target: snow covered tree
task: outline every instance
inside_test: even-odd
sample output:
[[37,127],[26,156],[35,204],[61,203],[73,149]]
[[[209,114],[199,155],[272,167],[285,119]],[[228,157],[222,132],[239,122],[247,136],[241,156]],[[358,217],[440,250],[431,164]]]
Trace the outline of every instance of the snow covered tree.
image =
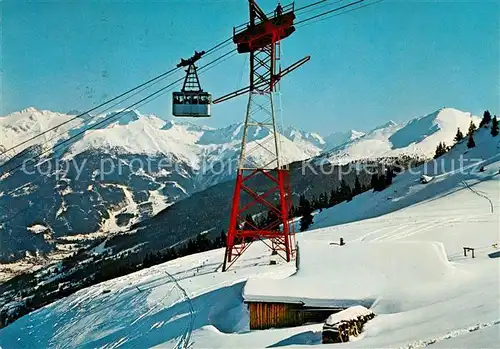
[[474,123],[473,122],[472,120],[471,122],[468,130],[468,134],[469,136],[473,134],[476,130],[477,129]]
[[491,114],[487,109],[483,114],[483,118],[480,123],[479,126],[480,129],[483,126],[487,125],[491,122],[492,116],[491,118]]
[[468,148],[474,148],[475,146],[475,142],[473,137],[473,133],[472,133],[470,134],[469,135],[467,145]]
[[455,142],[457,143],[461,141],[464,137],[463,133],[461,131],[459,127],[457,130],[457,131],[456,135],[454,139]]
[[321,195],[323,196],[320,196],[320,203],[322,208],[327,208],[328,206],[328,193],[326,192]]
[[491,134],[494,138],[495,137],[499,134],[499,126],[497,117],[496,114],[492,120],[491,133]]

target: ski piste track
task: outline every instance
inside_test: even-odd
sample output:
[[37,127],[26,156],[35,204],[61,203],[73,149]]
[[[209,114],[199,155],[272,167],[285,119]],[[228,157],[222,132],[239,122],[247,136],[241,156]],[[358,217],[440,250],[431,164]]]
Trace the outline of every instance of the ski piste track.
[[[159,306],[164,305],[163,302],[176,288],[180,292],[182,297],[172,305],[183,302],[187,304],[189,311],[188,315],[189,319],[185,328],[182,334],[178,339],[175,345],[175,349],[184,349],[192,347],[191,336],[193,329],[196,312],[193,306],[193,303],[186,290],[180,285],[179,281],[185,278],[189,271],[202,268],[204,263],[185,271],[180,278],[177,278],[166,270],[163,270],[173,285],[163,297],[146,312],[133,322],[132,324],[136,323],[153,312],[154,310],[159,308]],[[144,331],[141,325],[132,332],[132,334],[136,334],[140,329],[142,334],[140,334],[136,337],[140,337],[148,331]],[[222,262],[212,270],[206,273],[201,274],[207,274],[216,272],[222,267]],[[148,289],[154,289],[160,285],[156,285]],[[114,344],[118,346],[123,343],[117,342]],[[137,287],[139,292],[145,291]],[[108,348],[113,348],[116,346],[112,346]],[[164,320],[168,321],[169,319]]]
[[[185,349],[192,348],[194,343],[191,342],[191,337],[193,330],[194,321],[196,313],[191,300],[187,292],[179,283],[178,279],[167,271],[163,271],[173,285],[161,299],[146,312],[139,317],[134,323],[151,313],[162,305],[164,300],[176,289],[180,291],[183,297],[174,303],[186,302],[189,309],[189,320],[182,335],[178,339],[175,345],[174,349]],[[467,327],[449,331],[442,335],[412,342],[398,348],[399,349],[408,349],[425,348],[437,343],[465,335],[491,327],[500,325],[500,319],[492,322],[474,324]],[[137,334],[140,338],[145,332],[141,325],[133,331],[131,335]],[[105,346],[106,349],[116,348],[125,343],[126,340],[113,343],[109,346]],[[213,270],[202,274],[216,273],[222,265],[219,265]],[[185,278],[189,270],[186,270],[180,279]],[[197,269],[203,266],[203,263],[194,268]],[[433,221],[428,225],[434,225],[437,223]],[[151,289],[160,286],[157,285],[150,288]],[[138,288],[139,293],[144,291]],[[142,334],[138,334],[140,330]]]
[[191,346],[190,340],[194,325],[195,311],[191,300],[186,291],[179,283],[174,276],[166,271],[165,272],[176,286],[181,291],[184,298],[183,300],[188,304],[189,310],[189,319],[188,323],[184,332],[180,337],[175,347],[177,349],[182,349],[187,348]]
[[[191,300],[187,292],[178,282],[189,276],[189,272],[195,272],[196,275],[210,274],[218,271],[223,263],[208,271],[199,273],[198,270],[204,266],[204,262],[198,265],[184,271],[180,277],[176,277],[167,271],[163,271],[173,285],[165,295],[152,307],[134,322],[135,323],[161,306],[166,298],[176,289],[181,292],[181,298],[176,303],[185,302],[189,309],[189,319],[184,331],[175,344],[175,349],[183,349],[192,347],[191,337],[196,313]],[[451,223],[459,223],[463,221],[470,221],[481,217],[482,215],[475,215],[466,217],[458,217],[446,220],[436,219],[417,222],[401,225],[394,230],[390,230],[390,233],[383,234],[372,239],[373,242],[382,241],[398,240],[433,229],[437,226],[444,226]],[[423,348],[428,347],[436,343],[461,336],[490,327],[500,325],[500,320],[491,322],[475,324],[468,327],[450,331],[440,336],[428,339],[416,341],[399,348],[406,349]],[[464,188],[469,190],[473,193],[488,200],[492,214],[494,212],[492,200],[482,192],[474,189],[465,181],[462,181]],[[359,241],[364,241],[368,238],[388,228],[384,227],[373,231],[357,239]],[[140,329],[143,334],[144,332],[141,326],[132,333],[136,334]],[[447,256],[452,259],[456,256]],[[155,288],[160,285],[157,285],[150,288]],[[479,250],[484,247],[478,247]],[[140,333],[138,337],[143,336]],[[116,345],[122,344],[117,342]]]
[[486,323],[481,323],[469,326],[469,327],[450,331],[443,335],[432,338],[425,340],[421,340],[410,343],[397,349],[407,349],[424,348],[439,342],[447,340],[468,334],[477,331],[483,330],[490,327],[500,325],[500,319],[498,320]]
[[[178,279],[168,271],[164,270],[164,272],[169,280],[166,283],[172,283],[172,287],[151,307],[134,321],[131,325],[135,324],[166,304],[162,303],[176,290],[181,293],[181,298],[171,305],[172,306],[178,303],[185,302],[188,307],[188,320],[185,328],[182,334],[178,339],[174,348],[179,349],[183,349],[192,347],[191,338],[196,313],[191,300],[185,289],[181,286]],[[129,338],[139,338],[148,333],[148,329],[141,324],[130,333]],[[117,348],[124,344],[128,339],[123,338],[103,347],[106,349],[112,349]],[[138,292],[154,289],[165,283],[163,283],[144,289],[142,289],[136,286]],[[180,279],[185,278],[190,270],[186,270]],[[160,326],[171,319],[166,319],[161,323],[153,325],[157,325]],[[196,268],[203,267],[203,262],[202,264]],[[220,267],[218,266],[214,272]]]
[[475,194],[485,199],[489,202],[490,206],[491,213],[494,213],[494,208],[492,200],[487,196],[484,192],[478,191],[471,187],[466,181],[462,181],[462,182],[466,188],[467,188]]

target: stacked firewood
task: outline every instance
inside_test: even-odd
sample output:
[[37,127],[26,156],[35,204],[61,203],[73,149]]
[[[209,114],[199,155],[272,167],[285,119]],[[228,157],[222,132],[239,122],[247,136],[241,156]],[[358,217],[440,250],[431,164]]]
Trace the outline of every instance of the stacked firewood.
[[338,313],[331,315],[326,321],[323,327],[322,336],[322,341],[324,344],[331,343],[337,343],[348,342],[350,336],[358,336],[361,332],[364,324],[375,317],[375,314],[371,311],[361,306],[356,306],[344,310]]

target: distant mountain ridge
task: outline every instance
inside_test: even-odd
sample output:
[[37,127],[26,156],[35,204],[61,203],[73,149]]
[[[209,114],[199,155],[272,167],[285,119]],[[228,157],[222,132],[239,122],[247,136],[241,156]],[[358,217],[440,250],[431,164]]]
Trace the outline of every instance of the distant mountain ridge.
[[[234,176],[243,130],[242,123],[217,129],[174,120],[166,121],[152,115],[144,115],[135,110],[127,111],[108,126],[101,125],[79,137],[68,149],[65,145],[55,153],[51,151],[56,145],[81,132],[86,125],[94,125],[105,117],[116,115],[117,111],[91,118],[87,115],[68,121],[77,114],[70,115],[29,108],[0,118],[0,153],[43,132],[49,131],[44,135],[0,156],[2,178],[0,182],[0,261],[15,261],[26,257],[33,258],[55,251],[62,257],[98,238],[127,230],[131,225],[154,215],[166,207],[190,195]],[[309,138],[307,133],[291,128],[287,131],[295,136],[295,141],[282,137],[283,158],[287,162],[307,159],[320,153],[322,141],[320,136]],[[13,173],[6,171],[32,156],[46,151],[45,176],[35,172],[18,170]],[[261,128],[248,135],[249,142],[264,142],[269,135],[269,129]],[[254,161],[265,161],[269,155],[264,152],[253,152]],[[210,171],[213,165],[227,167],[226,171]],[[8,156],[24,150],[23,154],[10,162]],[[43,230],[43,234],[34,233],[33,226]],[[64,122],[68,123],[53,130],[48,130]]]
[[[215,174],[209,168],[214,164],[224,166],[238,159],[243,127],[241,123],[219,128],[198,126],[188,122],[166,121],[153,115],[144,115],[136,111],[128,111],[111,125],[87,132],[67,150],[58,151],[48,163],[55,167],[43,176],[18,171],[15,175],[7,175],[0,179],[0,261],[13,261],[56,251],[63,256],[89,244],[93,239],[128,230],[131,225],[149,218],[176,202],[234,176],[236,167]],[[399,125],[392,121],[366,133],[355,131],[336,133],[324,137],[317,133],[301,131],[291,127],[284,129],[281,146],[286,163],[310,159],[341,164],[356,160],[408,154],[431,158],[437,144],[443,140],[450,145],[459,126],[465,134],[471,118],[470,114],[449,107]],[[70,115],[29,108],[0,118],[0,152],[68,120],[75,115]],[[56,129],[16,150],[27,149],[26,157],[38,151],[37,146],[50,151],[55,145],[82,130],[83,125],[99,123],[107,114],[89,120],[88,114]],[[261,128],[248,135],[250,142],[264,141],[269,135],[269,129]],[[84,170],[78,172],[73,169],[65,172],[55,166],[56,160],[72,161],[73,166]],[[256,161],[265,161],[268,154],[256,152],[253,156]],[[102,171],[103,162],[106,166],[117,166],[121,171]],[[7,155],[0,154],[0,163],[9,164]],[[44,230],[43,234],[34,233],[33,226]]]
[[[243,124],[239,123],[220,128],[212,128],[204,126],[198,126],[188,122],[175,120],[166,121],[154,115],[144,115],[134,109],[124,113],[107,127],[103,126],[86,132],[83,138],[77,142],[66,152],[66,156],[72,156],[89,149],[111,150],[129,153],[151,155],[171,152],[175,155],[190,161],[207,154],[207,149],[212,155],[224,153],[216,145],[238,151],[242,136]],[[35,109],[31,107],[0,118],[0,134],[4,135],[0,141],[0,149],[5,150],[76,116],[67,114]],[[293,156],[291,160],[317,155],[329,147],[333,147],[364,134],[357,131],[351,131],[344,133],[337,133],[324,137],[316,133],[301,131],[292,127],[288,127],[283,131],[283,135],[300,149],[299,153]],[[114,115],[119,111],[97,116],[94,120],[89,121],[89,116],[80,117],[59,128],[49,132],[45,136],[34,140],[16,149],[16,153],[27,147],[43,143],[50,138],[55,138],[45,145],[47,149],[55,145],[58,141],[66,139],[74,133],[83,129],[84,125],[92,125],[106,117]],[[266,128],[258,128],[255,132],[249,135],[249,140],[254,141],[267,137],[270,131]],[[0,163],[7,160],[6,155],[0,155]],[[288,157],[285,150],[284,158]],[[295,153],[299,149],[293,149]]]
[[452,108],[443,108],[427,115],[415,118],[407,122],[398,124],[392,120],[360,136],[336,146],[320,155],[316,160],[321,161],[327,161],[338,164],[343,164],[362,159],[371,159],[381,157],[390,157],[404,155],[417,156],[429,158],[434,155],[437,144],[441,142],[451,145],[459,127],[465,135],[472,120],[478,126],[480,118],[469,113]]

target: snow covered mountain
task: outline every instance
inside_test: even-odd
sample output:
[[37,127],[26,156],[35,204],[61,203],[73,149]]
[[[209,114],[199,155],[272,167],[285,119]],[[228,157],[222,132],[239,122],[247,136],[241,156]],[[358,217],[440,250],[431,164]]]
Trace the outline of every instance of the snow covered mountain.
[[[44,259],[46,252],[56,251],[60,259],[97,238],[128,229],[132,224],[152,216],[175,202],[207,187],[233,177],[243,130],[241,123],[218,129],[197,126],[187,122],[165,121],[153,115],[143,115],[136,111],[127,111],[108,126],[102,125],[84,133],[69,148],[64,144],[55,153],[52,148],[82,131],[84,126],[98,123],[106,116],[114,116],[116,112],[91,119],[87,116],[70,120],[75,116],[30,108],[0,118],[0,162],[2,179],[0,183],[0,261],[30,260],[36,264]],[[305,141],[296,142],[282,137],[283,159],[290,162],[306,159],[320,153],[321,149]],[[37,170],[28,164],[11,173],[7,170],[22,165],[22,161],[43,152],[47,160]],[[264,142],[269,133],[268,129],[260,128],[248,136],[251,142]],[[254,162],[267,162],[270,156],[264,151],[252,152]],[[68,123],[30,142],[31,138],[64,122]],[[33,226],[43,227],[44,234],[33,233]],[[27,142],[12,151],[5,151],[22,142]],[[12,154],[25,151],[11,160]]]
[[[153,115],[143,115],[136,111],[129,111],[121,115],[107,127],[103,126],[88,132],[65,153],[67,158],[91,149],[106,152],[117,152],[129,154],[143,154],[148,155],[171,154],[185,161],[195,168],[200,166],[203,162],[231,158],[239,149],[244,125],[240,123],[217,129],[195,125],[185,121],[165,121]],[[117,112],[101,115],[90,121],[88,116],[69,121],[74,116],[30,107],[24,110],[0,117],[0,149],[2,153],[13,146],[29,139],[63,122],[69,122],[54,130],[47,132],[44,136],[31,141],[12,151],[0,155],[0,163],[4,162],[15,153],[34,145],[43,145],[45,149],[49,149],[61,141],[79,132],[84,126],[95,124],[107,116],[111,116]],[[283,157],[291,162],[314,156],[325,150],[362,136],[363,132],[351,131],[344,133],[337,132],[324,138],[316,133],[304,132],[288,126],[282,133],[286,137]],[[262,140],[271,133],[267,128],[257,128],[249,137],[250,141]]]
[[[65,158],[69,158],[88,150],[97,150],[110,153],[154,155],[172,155],[184,161],[194,168],[199,168],[204,161],[215,161],[230,158],[239,150],[243,129],[243,124],[235,124],[219,129],[197,126],[188,122],[165,121],[153,115],[143,115],[136,111],[128,111],[120,116],[108,126],[99,127],[95,130],[87,131],[83,137],[65,152]],[[42,145],[47,149],[82,130],[83,126],[95,124],[105,117],[118,113],[116,112],[100,116],[88,122],[88,118],[78,118],[70,122],[71,115],[39,110],[29,108],[0,118],[0,148],[2,152],[62,122],[68,122],[67,124],[47,133],[44,137],[28,142],[14,151],[2,154],[0,161],[8,161],[8,156],[34,145]],[[289,127],[285,136],[290,135],[290,139],[285,140],[286,144],[283,156],[291,162],[319,154],[324,143],[319,134],[315,137]],[[258,128],[249,137],[250,141],[262,140],[269,136],[270,131],[265,128]],[[264,157],[263,153],[254,156]],[[303,134],[309,137],[298,136]]]
[[365,133],[359,131],[351,130],[347,132],[336,132],[329,135],[324,139],[325,143],[324,150],[327,151],[333,148],[346,143],[351,142],[365,135]]
[[[28,260],[37,264],[47,252],[57,252],[60,259],[76,249],[87,246],[92,239],[106,237],[111,233],[127,231],[133,224],[153,216],[170,205],[195,193],[234,176],[243,129],[239,123],[216,129],[175,121],[165,121],[153,115],[143,115],[136,111],[128,111],[107,127],[103,125],[82,135],[71,147],[56,152],[41,168],[45,174],[41,177],[37,171],[16,171],[14,175],[5,175],[0,182],[0,261]],[[409,153],[429,157],[439,141],[451,142],[458,126],[465,132],[470,121],[468,114],[452,109],[444,109],[401,125],[390,122],[366,134],[359,132],[335,133],[326,137],[290,128],[284,129],[281,147],[286,162],[302,160],[316,156],[337,163],[343,163],[356,159]],[[78,133],[87,125],[99,122],[105,115],[92,119],[87,116],[69,122],[71,115],[28,109],[0,118],[0,146],[3,151],[62,122],[68,123],[38,139],[28,142],[14,151],[25,149],[28,153],[8,162],[9,152],[0,155],[0,162],[4,162],[3,172],[33,154],[45,150],[51,150],[53,146]],[[269,135],[269,129],[261,128],[248,135],[251,142],[263,142]],[[255,162],[267,162],[269,155],[264,151],[252,153]],[[33,227],[43,228],[43,233],[34,233]]]
[[388,122],[363,135],[357,135],[352,139],[337,146],[321,155],[317,160],[322,161],[326,160],[333,163],[344,164],[356,160],[389,157],[404,155],[418,156],[426,158],[433,157],[438,142],[444,142],[448,145],[452,145],[458,126],[465,135],[472,120],[477,126],[480,119],[468,113],[451,108],[443,108],[425,116],[419,117],[402,124],[398,124],[393,121]]
[[29,142],[18,148],[13,152],[3,153],[7,150],[38,135],[43,132],[62,123],[69,121],[70,117],[66,114],[48,111],[40,111],[32,107],[10,114],[6,116],[0,116],[0,164],[8,160],[8,156],[27,148],[30,146],[43,144],[45,149],[53,147],[59,140],[68,136],[68,130],[79,125],[85,119],[70,121],[65,125],[48,132],[34,141]]
[[[233,348],[301,347],[314,348],[321,343],[322,323],[316,323],[293,327],[258,330],[249,330],[249,312],[243,300],[278,290],[281,301],[292,297],[307,301],[327,302],[331,306],[342,306],[343,302],[366,304],[377,316],[363,327],[360,337],[350,343],[332,344],[331,347],[368,348],[497,348],[500,340],[499,301],[499,224],[500,138],[491,136],[488,128],[482,128],[475,133],[476,147],[469,150],[463,140],[439,159],[446,166],[436,166],[431,162],[397,176],[391,186],[380,192],[368,191],[315,215],[311,229],[296,236],[301,247],[300,268],[296,274],[295,263],[270,265],[270,250],[263,242],[254,242],[228,273],[219,272],[224,250],[218,249],[184,257],[89,287],[23,317],[0,330],[0,347],[76,347],[80,348],[111,347],[148,348],[152,347]],[[463,254],[463,246],[475,247],[475,258]],[[467,165],[459,169],[452,166],[464,158]],[[342,247],[334,244],[341,236],[347,243]],[[424,174],[432,178],[427,184],[419,181]]]

